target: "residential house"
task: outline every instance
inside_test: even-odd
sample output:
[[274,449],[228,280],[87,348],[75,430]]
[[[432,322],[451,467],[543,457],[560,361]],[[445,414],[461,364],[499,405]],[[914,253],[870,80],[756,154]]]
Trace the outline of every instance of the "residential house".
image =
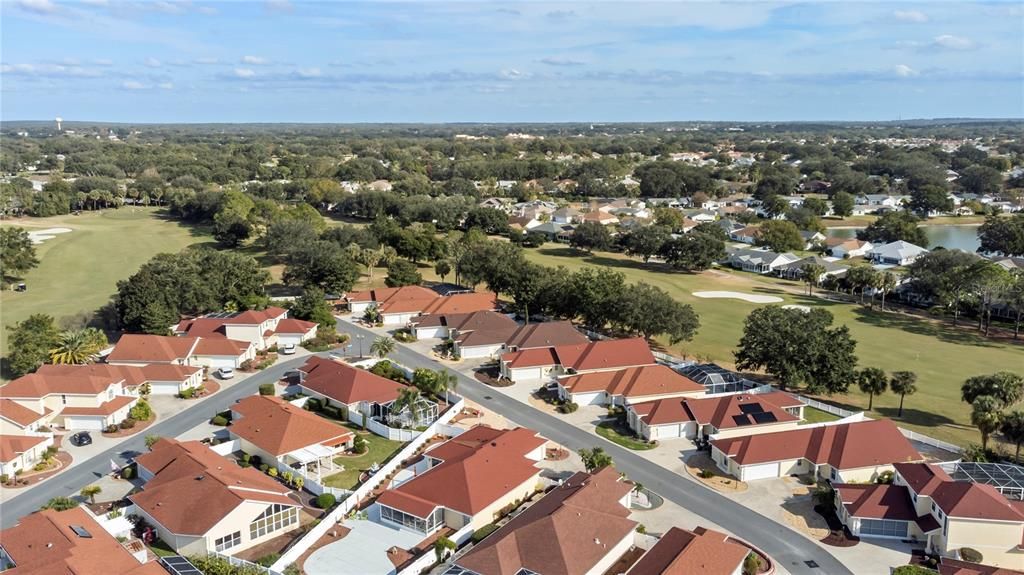
[[558,378],[557,385],[559,395],[562,399],[582,405],[607,405],[624,406],[634,403],[665,398],[695,397],[704,395],[704,387],[664,365],[647,365],[612,371],[601,371],[572,375]]
[[60,574],[89,575],[167,575],[167,571],[156,561],[150,561],[148,551],[140,541],[132,539],[122,543],[106,531],[86,509],[78,507],[64,511],[42,510],[22,517],[15,526],[0,531],[0,571],[16,575],[53,575]]
[[392,191],[393,186],[391,182],[387,180],[376,180],[366,185],[369,190],[381,192],[385,192]]
[[[716,225],[726,232],[726,234],[731,236],[732,233],[738,230],[744,229],[747,226],[734,220],[728,219],[722,219],[715,222],[715,226]],[[698,224],[703,222],[697,222]]]
[[478,203],[478,207],[494,209],[502,211],[507,213],[511,210],[512,200],[508,198],[491,197],[483,200]]
[[929,253],[927,249],[921,247],[902,240],[899,240],[882,245],[873,247],[868,253],[869,260],[881,265],[904,266],[911,264],[918,258],[924,254]]
[[319,478],[322,466],[326,465],[329,470],[335,470],[333,457],[352,448],[354,433],[324,418],[275,396],[263,395],[253,395],[240,400],[231,406],[231,424],[228,430],[231,439],[239,440],[242,451],[252,455],[259,455],[264,462],[271,463],[275,460],[284,466],[298,465]]
[[570,322],[544,322],[522,325],[504,315],[489,311],[483,311],[470,314],[436,314],[417,318],[413,330],[417,338],[449,338],[453,340],[455,352],[463,358],[493,357],[503,352],[583,343],[590,341],[575,329]]
[[630,339],[606,340],[578,344],[520,350],[502,355],[500,359],[500,374],[514,382],[552,378],[560,375],[611,370],[655,364],[655,359],[643,337]]
[[880,473],[893,470],[894,463],[918,462],[924,459],[889,419],[880,419],[802,427],[777,433],[757,434],[713,440],[711,454],[718,467],[743,481],[783,477],[789,475],[808,475],[828,480],[835,484],[847,482],[873,482]]
[[405,325],[418,316],[422,315],[452,313],[467,313],[475,311],[497,309],[497,300],[494,294],[489,292],[475,292],[459,293],[443,296],[432,290],[419,286],[404,286],[396,288],[382,288],[348,294],[345,299],[353,313],[363,313],[370,307],[376,307],[384,325]]
[[739,249],[728,253],[727,262],[733,267],[745,271],[762,274],[771,273],[781,266],[800,260],[798,256],[787,252],[782,254],[763,249]]
[[729,232],[729,237],[731,240],[751,245],[755,244],[760,232],[760,226],[746,226]]
[[826,236],[820,232],[816,231],[801,230],[800,234],[805,243],[805,249],[809,250],[822,243],[826,240]]
[[581,211],[572,207],[566,206],[554,211],[551,215],[551,221],[558,224],[576,224],[581,223],[583,214]]
[[150,364],[138,366],[98,363],[85,365],[45,364],[35,372],[42,375],[72,376],[88,376],[122,378],[124,391],[128,395],[141,395],[143,386],[148,385],[150,395],[177,395],[190,389],[195,389],[203,385],[203,369],[198,367],[172,364]]
[[825,245],[827,253],[834,257],[844,259],[865,256],[874,246],[870,242],[852,238],[829,237],[825,241]]
[[427,536],[445,527],[458,531],[468,525],[474,530],[495,521],[509,506],[527,499],[538,490],[541,469],[536,465],[544,458],[547,441],[528,428],[500,430],[480,425],[425,452],[421,464],[415,467],[415,476],[383,492],[374,504],[375,512],[371,512],[381,523],[410,530]]
[[570,240],[575,228],[575,224],[563,224],[552,222],[546,222],[530,230],[545,235],[549,241],[554,241],[566,243]]
[[742,393],[704,398],[697,396],[667,398],[627,404],[627,423],[641,437],[650,441],[667,439],[684,438],[695,440],[716,439],[735,437],[757,433],[773,433],[795,429],[803,419],[804,404],[787,392],[771,392],[759,394]]
[[717,213],[706,210],[697,210],[695,211],[687,212],[686,216],[690,219],[699,223],[712,222],[717,221]]
[[4,397],[0,399],[0,434],[29,436],[41,433],[41,429],[45,429],[53,410],[45,407],[43,412],[38,412],[22,405],[15,400]]
[[142,366],[153,364],[165,364],[206,367],[213,369],[224,367],[239,368],[245,361],[256,359],[256,345],[249,341],[228,339],[224,337],[182,337],[141,334],[124,334],[116,343],[113,350],[106,358],[107,363],[115,365]]
[[693,364],[688,366],[675,368],[683,375],[704,386],[707,394],[733,393],[760,386],[756,383],[746,379],[741,375],[713,363],[705,363],[703,364]]
[[939,466],[923,463],[896,463],[893,484],[843,485],[836,488],[836,507],[839,518],[856,536],[876,538],[909,539],[926,542],[926,552],[957,559],[961,548],[971,548],[981,553],[986,564],[1013,569],[1024,568],[1024,505],[1019,501],[1012,501],[987,484],[955,480]]
[[155,528],[159,538],[180,555],[203,555],[213,552],[232,555],[299,527],[302,504],[298,499],[292,499],[290,490],[274,479],[254,468],[242,468],[198,441],[181,442],[164,438],[156,442],[149,452],[136,457],[139,477],[145,481],[143,490],[129,495],[135,513]]
[[576,329],[570,321],[553,321],[549,322],[538,322],[522,325],[505,341],[505,350],[509,352],[518,352],[516,351],[587,344],[590,340]]
[[[33,424],[49,426],[60,426],[67,430],[88,430],[99,431],[124,421],[138,401],[138,397],[125,392],[123,376],[117,375],[69,375],[46,373],[33,373],[14,380],[0,388],[0,397],[40,415]],[[12,415],[25,421],[32,418],[20,409]],[[9,410],[11,405],[5,402]]]
[[600,575],[609,571],[614,563],[631,548],[637,523],[629,518],[629,501],[634,485],[625,480],[609,465],[591,474],[579,472],[570,477],[463,555],[456,558],[444,575],[520,575],[526,573]]
[[[280,323],[288,317],[288,310],[272,306],[262,310],[252,310],[236,313],[229,312],[210,314],[197,318],[183,320],[171,328],[175,335],[208,338],[225,338],[234,340],[251,342],[259,350],[264,350],[277,343],[276,331]],[[306,328],[303,332],[313,331],[306,339],[314,338],[316,326],[308,322],[304,322]]]
[[752,551],[726,534],[699,526],[691,531],[672,526],[626,573],[626,575],[681,575],[690,573],[704,575],[742,575],[744,561]]
[[525,234],[526,233],[533,230],[539,226],[543,225],[544,222],[536,218],[527,216],[517,216],[509,218],[508,225],[511,230],[517,231]]
[[54,445],[53,433],[38,433],[31,435],[14,435],[0,434],[0,475],[13,477],[18,473],[31,469],[44,458],[44,454],[48,448]]
[[795,280],[802,280],[804,276],[803,267],[811,264],[820,266],[824,271],[817,280],[819,282],[828,276],[839,276],[845,274],[848,269],[848,266],[814,255],[777,267],[775,273],[780,277]]
[[599,210],[587,212],[580,217],[581,223],[597,223],[605,226],[619,223],[619,219],[614,215]]
[[940,562],[938,567],[940,575],[1024,575],[1024,570],[1011,569],[959,560],[948,558],[950,557],[940,557]]

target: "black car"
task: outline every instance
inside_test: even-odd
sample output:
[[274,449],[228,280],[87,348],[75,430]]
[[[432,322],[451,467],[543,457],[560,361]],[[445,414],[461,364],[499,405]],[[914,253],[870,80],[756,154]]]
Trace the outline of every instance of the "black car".
[[71,441],[72,445],[77,446],[84,446],[92,444],[93,440],[89,432],[83,431],[76,433],[71,437]]

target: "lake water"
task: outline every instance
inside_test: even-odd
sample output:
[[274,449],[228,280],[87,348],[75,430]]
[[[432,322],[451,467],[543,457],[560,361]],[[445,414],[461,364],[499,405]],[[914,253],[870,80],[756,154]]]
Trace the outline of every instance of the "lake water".
[[[977,235],[978,225],[928,225],[923,227],[929,240],[929,249],[941,246],[948,249],[960,249],[964,251],[973,252],[981,245]],[[848,228],[842,229],[829,228],[825,234],[830,237],[851,238],[856,236],[857,229]]]

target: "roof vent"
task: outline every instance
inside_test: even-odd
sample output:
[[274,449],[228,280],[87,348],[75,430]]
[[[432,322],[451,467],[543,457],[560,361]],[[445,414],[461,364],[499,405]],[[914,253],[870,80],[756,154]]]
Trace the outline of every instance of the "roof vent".
[[205,479],[205,475],[199,475],[194,479],[198,481]]
[[597,545],[601,545],[601,543],[599,539],[595,537],[594,539],[594,543]]
[[47,548],[52,548],[53,545],[52,542],[48,542],[46,545]]

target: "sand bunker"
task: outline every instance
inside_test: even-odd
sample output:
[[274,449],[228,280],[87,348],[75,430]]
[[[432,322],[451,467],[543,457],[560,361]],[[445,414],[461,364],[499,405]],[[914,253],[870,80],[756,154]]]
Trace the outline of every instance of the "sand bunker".
[[694,296],[700,298],[720,298],[737,299],[751,303],[778,303],[783,301],[782,297],[759,295],[730,291],[703,291],[701,292],[692,292]]
[[29,232],[29,237],[33,244],[40,244],[47,240],[52,239],[57,235],[67,233],[72,231],[71,228],[49,228],[47,229]]
[[810,311],[810,307],[805,305],[792,304],[788,305],[781,306],[785,309],[796,309],[806,313]]

